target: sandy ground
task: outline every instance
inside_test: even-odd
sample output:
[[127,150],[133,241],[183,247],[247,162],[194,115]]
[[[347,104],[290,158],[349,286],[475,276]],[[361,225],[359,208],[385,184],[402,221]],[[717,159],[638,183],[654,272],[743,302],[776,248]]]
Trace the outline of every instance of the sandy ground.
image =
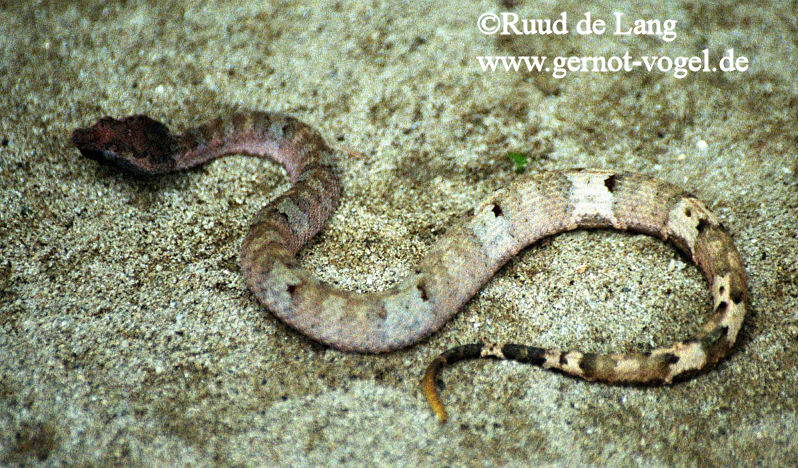
[[[0,465],[271,465],[574,466],[579,465],[706,466],[798,464],[796,346],[798,342],[798,23],[795,3],[686,2],[605,4],[588,2],[350,2],[58,2],[0,2]],[[529,171],[584,166],[638,171],[689,187],[712,207],[732,234],[748,268],[751,309],[734,354],[712,371],[671,387],[635,388],[588,383],[513,362],[471,362],[446,370],[441,379],[452,420],[439,426],[422,397],[419,381],[426,363],[447,347],[488,338],[596,351],[643,349],[691,334],[708,314],[709,295],[699,271],[673,248],[647,236],[605,232],[577,232],[548,239],[514,259],[440,332],[411,348],[382,356],[349,354],[328,349],[287,328],[256,303],[238,269],[239,246],[254,212],[288,185],[283,170],[270,162],[235,156],[186,173],[142,181],[82,158],[69,142],[70,131],[106,115],[148,114],[179,130],[236,109],[284,110],[317,127],[329,142],[349,150],[340,159],[345,196],[330,225],[303,253],[302,262],[326,281],[355,290],[377,290],[397,282],[461,214],[517,176],[508,151],[527,153]],[[482,72],[477,55],[699,56],[705,48],[714,64],[730,49],[750,60],[746,72],[691,73],[681,80],[669,72],[572,73],[562,79],[530,72]],[[490,36],[476,30],[480,13],[512,10],[527,18],[569,17],[570,35]],[[676,19],[675,40],[652,35],[576,35],[574,24],[587,11],[613,25],[613,10],[632,18]]]

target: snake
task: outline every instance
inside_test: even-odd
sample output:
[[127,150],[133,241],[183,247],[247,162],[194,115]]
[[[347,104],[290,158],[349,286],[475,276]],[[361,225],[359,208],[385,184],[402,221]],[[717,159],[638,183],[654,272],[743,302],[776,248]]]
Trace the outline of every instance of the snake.
[[226,155],[239,154],[267,158],[283,166],[292,185],[268,203],[255,215],[241,246],[240,268],[248,288],[274,316],[312,339],[339,350],[363,353],[385,353],[415,344],[440,329],[512,256],[543,238],[576,229],[600,228],[637,232],[657,237],[676,246],[700,268],[710,288],[712,312],[702,327],[689,338],[646,351],[607,354],[490,342],[462,345],[443,352],[430,363],[421,386],[434,413],[442,423],[448,417],[437,389],[439,372],[448,365],[465,359],[488,358],[516,360],[580,378],[614,384],[669,384],[707,370],[730,353],[742,327],[749,295],[742,258],[718,217],[691,193],[664,181],[641,174],[594,169],[566,169],[523,174],[479,204],[468,219],[447,230],[405,278],[385,291],[357,293],[327,285],[301,266],[296,255],[311,238],[322,230],[338,206],[342,190],[334,151],[316,129],[285,113],[249,111],[232,113],[175,135],[162,123],[142,114],[121,118],[103,117],[90,127],[73,130],[71,141],[82,155],[141,176],[151,176],[185,170]]

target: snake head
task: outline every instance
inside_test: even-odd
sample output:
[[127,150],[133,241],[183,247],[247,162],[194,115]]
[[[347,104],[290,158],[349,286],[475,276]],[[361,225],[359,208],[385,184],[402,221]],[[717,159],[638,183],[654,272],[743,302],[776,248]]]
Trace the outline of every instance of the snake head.
[[91,127],[73,130],[72,143],[84,156],[104,164],[115,165],[138,175],[154,175],[169,172],[175,169],[176,163],[175,155],[179,153],[179,142],[169,131],[165,125],[144,115],[135,115],[118,120],[108,117],[104,117]]

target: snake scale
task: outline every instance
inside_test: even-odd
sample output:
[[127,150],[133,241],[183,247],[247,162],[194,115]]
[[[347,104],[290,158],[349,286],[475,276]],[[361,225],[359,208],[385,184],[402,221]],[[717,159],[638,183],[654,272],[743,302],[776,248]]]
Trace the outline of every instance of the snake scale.
[[284,167],[293,185],[258,212],[243,242],[240,264],[248,288],[274,315],[311,338],[341,350],[378,354],[409,346],[436,331],[481,288],[500,267],[523,248],[547,236],[579,228],[608,228],[641,232],[669,241],[694,260],[708,281],[712,297],[713,314],[695,337],[646,352],[622,354],[599,354],[538,348],[513,344],[475,344],[456,347],[440,355],[430,365],[423,381],[425,394],[441,422],[447,418],[434,381],[441,367],[459,360],[483,357],[518,360],[586,379],[615,383],[668,383],[711,367],[728,353],[738,336],[746,312],[747,290],[743,260],[716,216],[700,201],[673,185],[643,175],[602,170],[575,169],[524,175],[480,204],[469,221],[448,230],[431,248],[421,263],[401,282],[386,292],[357,294],[322,283],[298,264],[296,253],[325,225],[337,206],[341,190],[332,151],[317,131],[293,117],[275,113],[243,112],[212,121],[176,136],[163,124],[140,114],[117,120],[106,116],[90,128],[74,130],[71,140],[84,156],[140,174],[154,175],[187,169],[227,154],[244,154],[270,158]]

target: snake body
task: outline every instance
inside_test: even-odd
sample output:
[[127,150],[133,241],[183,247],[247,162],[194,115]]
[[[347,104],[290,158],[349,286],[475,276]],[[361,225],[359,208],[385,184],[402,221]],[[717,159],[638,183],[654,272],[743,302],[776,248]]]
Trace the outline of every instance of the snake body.
[[293,186],[265,206],[256,216],[243,242],[240,264],[248,288],[275,316],[313,339],[342,350],[380,354],[410,345],[438,330],[509,259],[526,246],[548,236],[580,228],[608,228],[641,232],[672,242],[696,263],[707,278],[712,297],[713,313],[696,337],[647,352],[623,354],[598,354],[537,348],[511,344],[483,344],[460,346],[444,353],[431,364],[423,384],[434,410],[442,420],[446,418],[434,383],[440,367],[463,358],[490,357],[512,359],[531,363],[583,378],[614,383],[667,383],[710,367],[730,351],[743,324],[747,299],[746,277],[741,257],[716,216],[702,202],[677,187],[643,175],[602,170],[575,169],[524,175],[480,204],[469,221],[451,229],[433,245],[421,263],[400,283],[386,292],[358,294],[325,285],[298,264],[296,254],[326,223],[338,205],[341,190],[332,151],[316,130],[292,117],[276,113],[249,112],[218,119],[175,136],[163,124],[141,115],[121,119],[103,118],[90,128],[74,130],[71,141],[85,156],[147,176],[183,170],[231,153],[267,157],[284,166]]

